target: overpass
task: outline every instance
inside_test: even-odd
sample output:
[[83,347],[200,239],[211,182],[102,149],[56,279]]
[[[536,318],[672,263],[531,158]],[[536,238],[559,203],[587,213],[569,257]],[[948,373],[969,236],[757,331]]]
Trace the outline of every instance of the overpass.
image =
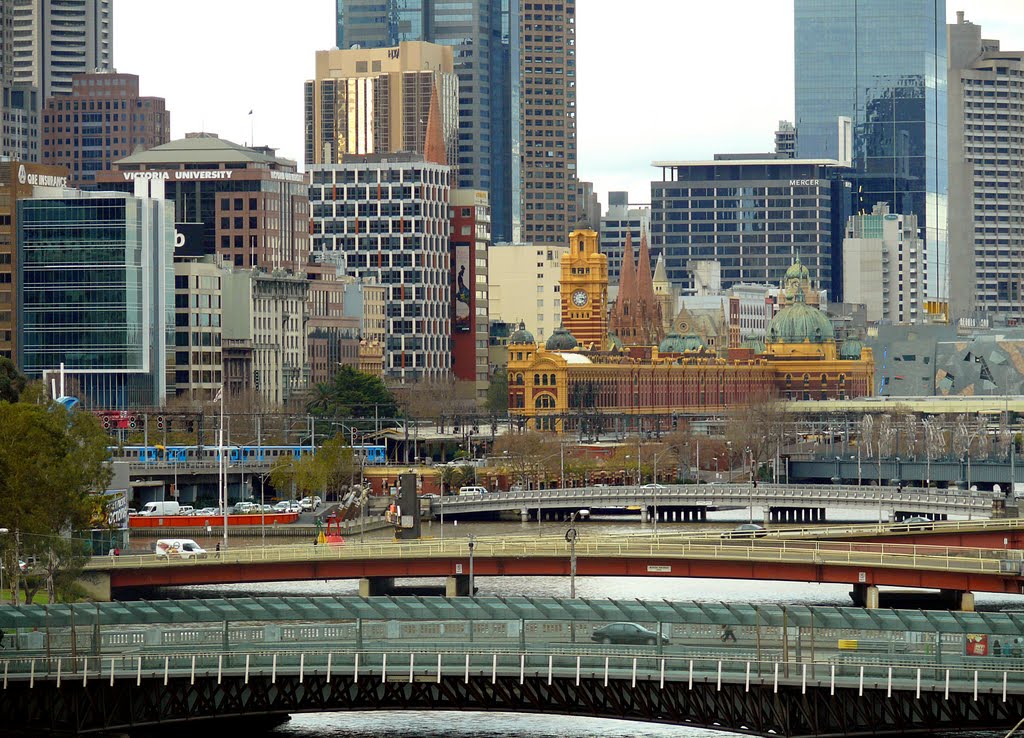
[[823,521],[828,508],[858,509],[872,516],[887,512],[894,519],[916,516],[943,518],[949,515],[972,517],[990,517],[1004,513],[1005,498],[986,491],[944,490],[929,488],[872,487],[852,485],[728,484],[597,487],[583,487],[440,497],[432,503],[433,515],[449,517],[516,512],[525,520],[530,517],[561,519],[580,509],[640,507],[643,516],[657,516],[659,520],[704,520],[708,509],[767,507],[770,519],[782,522]]
[[841,583],[852,585],[857,596],[870,607],[877,607],[878,585],[944,590],[956,597],[959,608],[972,609],[975,591],[1024,594],[1024,551],[854,542],[771,539],[707,539],[656,535],[652,536],[583,536],[571,542],[562,536],[469,538],[440,540],[363,542],[342,545],[254,547],[220,552],[218,557],[175,561],[146,554],[93,558],[85,567],[82,579],[95,599],[108,599],[124,590],[169,586],[305,580],[361,579],[361,594],[389,594],[396,578],[445,579],[448,595],[469,594],[472,576],[573,576],[691,577]]
[[[89,734],[187,722],[191,726],[232,717],[279,716],[298,712],[402,709],[564,713],[794,737],[929,734],[953,730],[1009,729],[1024,711],[1024,668],[1020,655],[1024,618],[1014,613],[959,613],[689,602],[588,600],[545,598],[257,598],[37,606],[0,608],[0,627],[12,634],[0,658],[3,724],[52,733]],[[640,624],[666,637],[668,643],[630,646],[592,642],[594,630],[616,620]],[[737,639],[725,644],[718,636],[727,627]]]

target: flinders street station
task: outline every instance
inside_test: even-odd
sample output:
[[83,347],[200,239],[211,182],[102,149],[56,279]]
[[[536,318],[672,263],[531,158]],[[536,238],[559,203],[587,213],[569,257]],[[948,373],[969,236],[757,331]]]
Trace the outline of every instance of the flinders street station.
[[522,326],[510,336],[508,346],[509,410],[528,427],[539,430],[571,431],[606,416],[620,416],[626,430],[668,426],[667,421],[679,415],[709,415],[771,397],[796,400],[841,399],[871,395],[873,384],[872,351],[853,338],[839,344],[828,316],[811,302],[818,301],[806,268],[796,261],[787,271],[778,299],[779,311],[769,322],[764,340],[716,340],[700,333],[700,321],[690,321],[682,314],[666,321],[665,311],[674,309],[655,290],[646,238],[642,240],[635,269],[631,244],[627,243],[617,297],[609,311],[607,256],[599,252],[598,233],[581,223],[569,236],[570,250],[561,257],[561,325],[542,345]]

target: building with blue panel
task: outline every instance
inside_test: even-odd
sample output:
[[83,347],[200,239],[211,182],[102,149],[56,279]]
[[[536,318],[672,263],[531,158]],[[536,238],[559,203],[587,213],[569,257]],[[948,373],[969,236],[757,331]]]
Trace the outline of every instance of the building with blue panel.
[[795,0],[795,82],[797,157],[808,159],[843,159],[842,117],[852,123],[852,147],[854,212],[871,212],[876,202],[888,202],[892,213],[916,214],[927,253],[929,299],[948,300],[947,192],[947,50],[944,0]]

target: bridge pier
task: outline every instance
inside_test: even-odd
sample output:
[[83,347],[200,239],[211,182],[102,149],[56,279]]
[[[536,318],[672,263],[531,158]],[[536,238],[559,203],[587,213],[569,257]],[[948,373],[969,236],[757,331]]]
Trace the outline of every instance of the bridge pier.
[[360,579],[358,591],[360,597],[383,596],[392,594],[394,589],[394,577],[370,577]]
[[450,598],[453,597],[459,597],[470,596],[469,575],[456,575],[446,577],[445,586],[445,596]]
[[826,508],[780,507],[770,507],[768,510],[768,521],[774,523],[818,523],[826,521]]
[[111,590],[111,580],[109,572],[97,571],[83,572],[78,579],[78,583],[90,599],[100,602],[108,602],[112,601]]
[[875,586],[859,583],[854,585],[851,596],[854,606],[863,607],[867,609],[879,609],[879,589]]
[[975,597],[973,592],[943,589],[939,591],[941,599],[952,609],[964,612],[975,612]]

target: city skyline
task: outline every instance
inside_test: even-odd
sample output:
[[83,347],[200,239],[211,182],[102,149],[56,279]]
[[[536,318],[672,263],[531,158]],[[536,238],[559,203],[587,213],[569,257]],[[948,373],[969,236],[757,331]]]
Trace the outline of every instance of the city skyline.
[[[694,10],[691,4],[670,5],[654,0],[638,0],[629,16],[615,13],[611,0],[589,0],[578,8],[579,177],[592,182],[606,206],[608,190],[629,190],[632,202],[649,201],[649,182],[659,175],[650,164],[655,159],[710,159],[716,152],[771,151],[777,121],[793,119],[793,6],[790,0],[767,3],[733,0]],[[278,148],[278,154],[303,164],[302,82],[313,77],[315,51],[332,48],[335,40],[335,3],[331,0],[306,1],[301,12],[277,10],[278,4],[229,0],[213,4],[182,0],[169,12],[152,0],[116,1],[114,9],[114,65],[118,71],[139,74],[143,94],[166,97],[171,116],[173,139],[195,130],[208,130],[239,143],[254,142]],[[947,22],[954,22],[956,10],[964,10],[968,20],[981,26],[985,37],[1001,39],[1004,49],[1024,48],[1024,24],[1016,0],[947,0]],[[159,6],[163,37],[177,39],[181,49],[215,49],[197,54],[178,53],[170,65],[145,31]],[[708,32],[728,24],[728,35]],[[190,22],[198,15],[207,19],[202,27]],[[741,8],[745,23],[732,24]],[[616,43],[623,53],[606,53]],[[677,84],[686,94],[672,96]],[[645,107],[636,100],[651,100]]]

